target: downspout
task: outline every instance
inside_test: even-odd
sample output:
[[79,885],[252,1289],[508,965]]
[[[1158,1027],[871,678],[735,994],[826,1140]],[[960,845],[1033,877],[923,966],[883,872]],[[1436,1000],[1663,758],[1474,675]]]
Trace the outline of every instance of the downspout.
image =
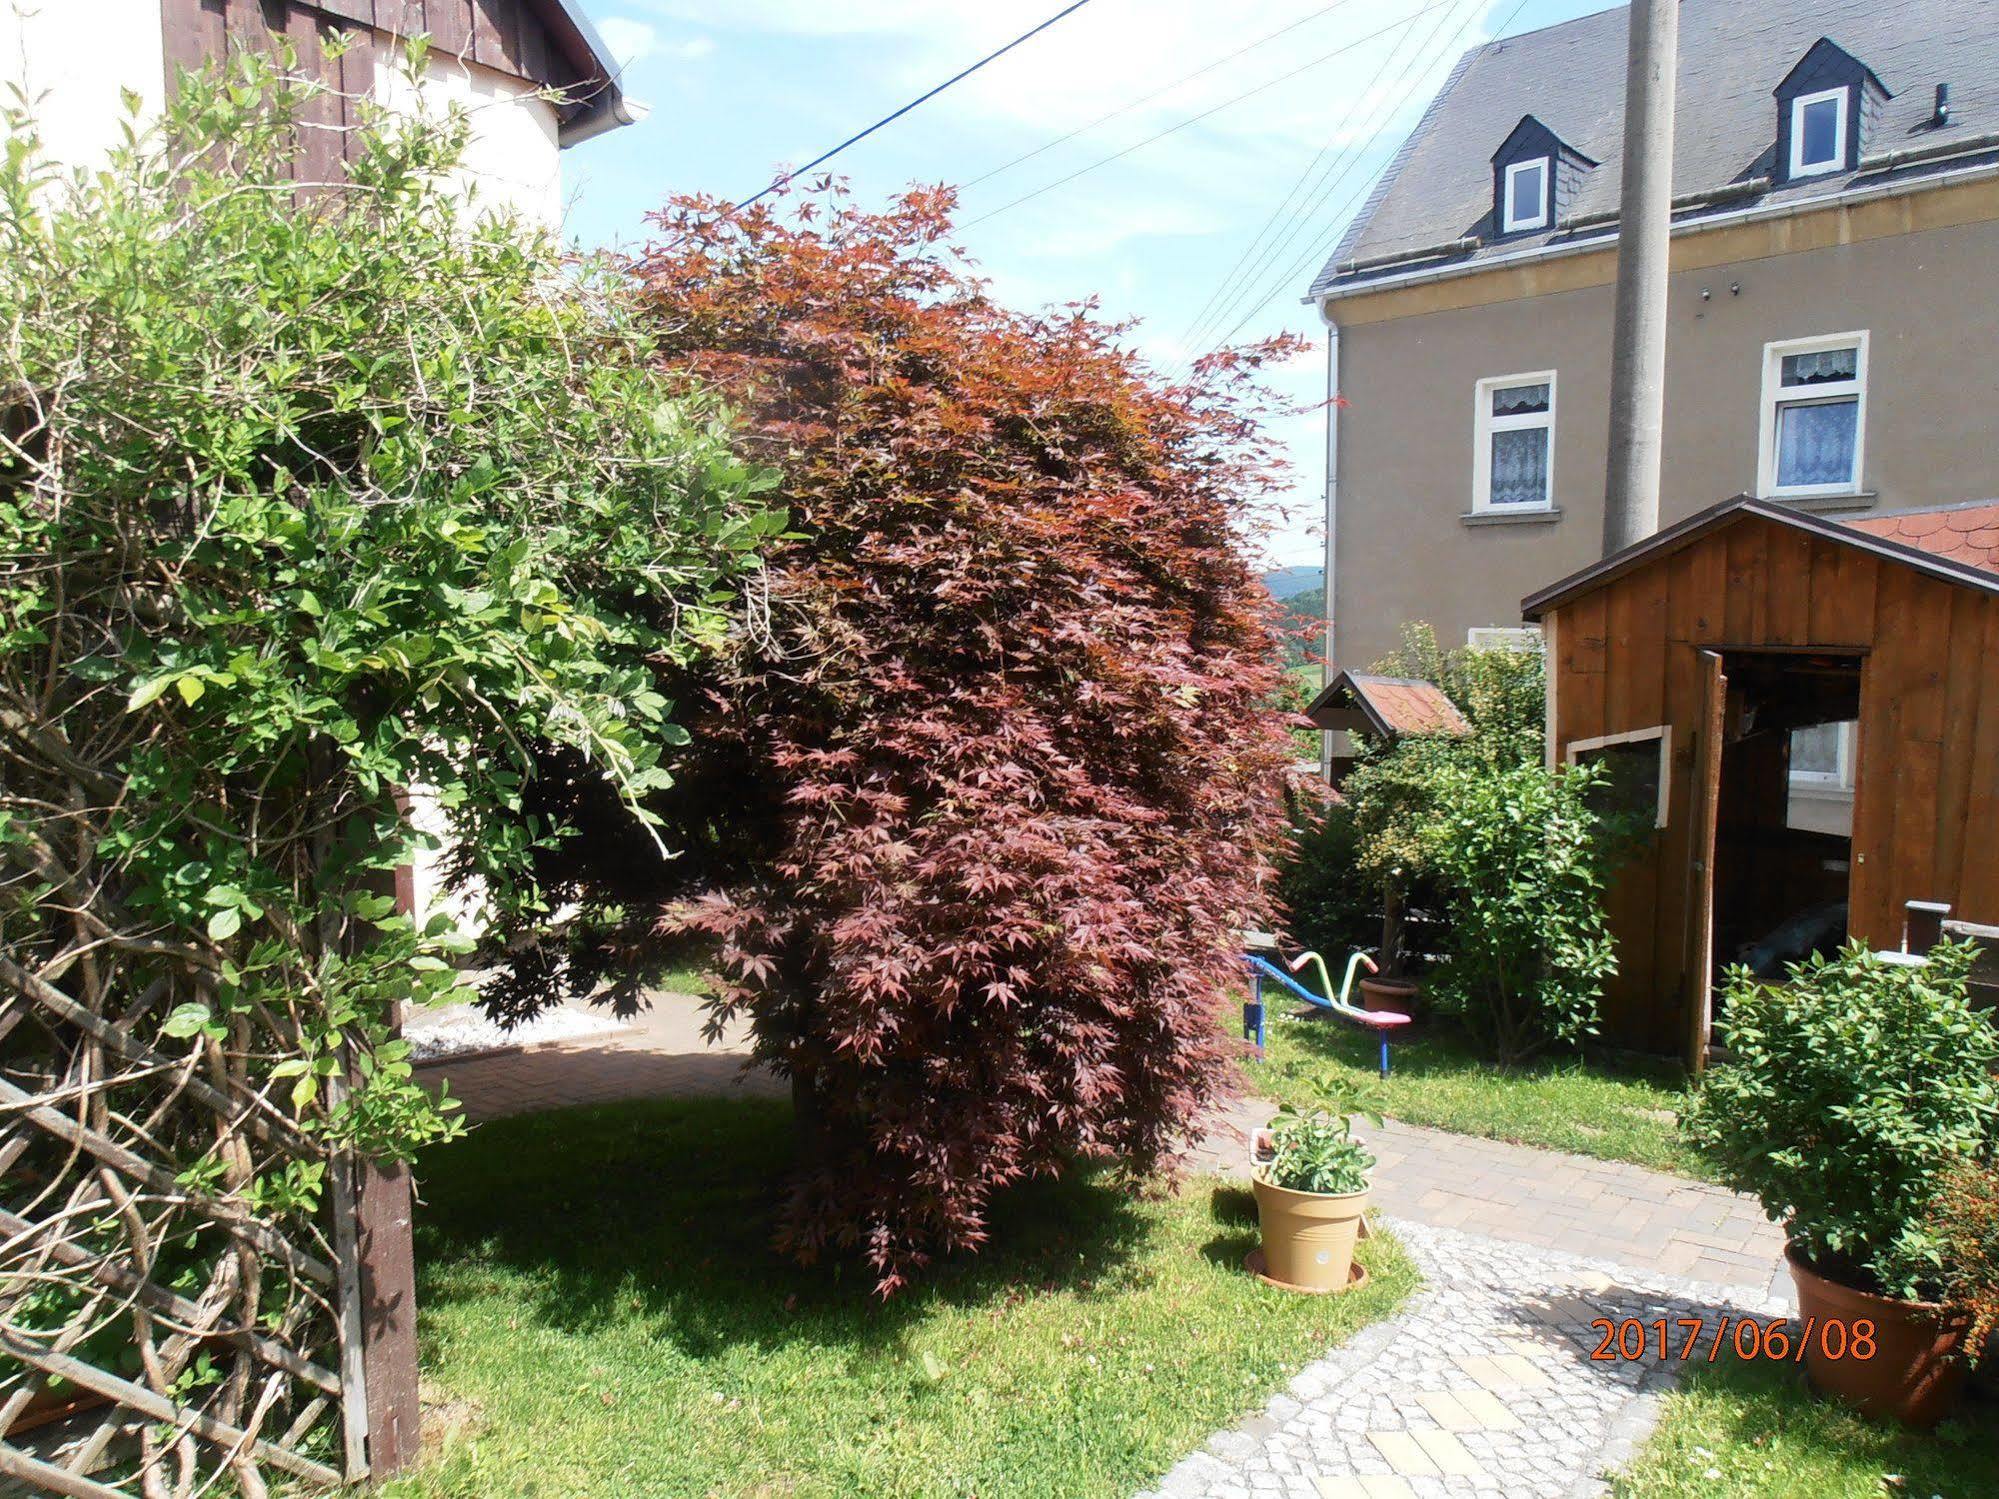
[[[1325,672],[1329,677],[1336,659],[1336,574],[1338,493],[1340,328],[1332,319],[1330,301],[1322,300],[1319,306],[1327,328],[1326,423],[1324,505],[1325,562],[1324,566]],[[1331,781],[1333,730],[1321,734],[1321,778]]]

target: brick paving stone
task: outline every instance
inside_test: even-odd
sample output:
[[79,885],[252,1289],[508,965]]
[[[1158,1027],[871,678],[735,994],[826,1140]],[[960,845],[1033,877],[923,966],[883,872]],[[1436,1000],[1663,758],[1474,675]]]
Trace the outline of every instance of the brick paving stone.
[[416,1078],[434,1088],[444,1083],[462,1104],[470,1123],[554,1108],[653,1097],[780,1097],[787,1091],[781,1081],[760,1070],[744,1071],[749,1052],[747,1034],[740,1026],[712,1044],[704,1035],[700,1001],[690,995],[652,994],[649,1005],[618,1031],[546,1042],[510,1050],[426,1063],[417,1069]]

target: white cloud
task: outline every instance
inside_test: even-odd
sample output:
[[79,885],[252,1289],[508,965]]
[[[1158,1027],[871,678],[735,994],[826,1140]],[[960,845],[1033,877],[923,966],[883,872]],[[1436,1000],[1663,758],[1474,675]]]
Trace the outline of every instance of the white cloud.
[[695,37],[670,42],[663,39],[657,27],[650,22],[626,17],[611,17],[600,23],[598,29],[604,41],[622,68],[629,69],[649,57],[662,56],[679,61],[699,61],[715,53],[715,43],[711,37]]
[[610,17],[599,23],[598,31],[621,67],[628,68],[651,55],[659,48],[658,29],[648,22],[625,17]]

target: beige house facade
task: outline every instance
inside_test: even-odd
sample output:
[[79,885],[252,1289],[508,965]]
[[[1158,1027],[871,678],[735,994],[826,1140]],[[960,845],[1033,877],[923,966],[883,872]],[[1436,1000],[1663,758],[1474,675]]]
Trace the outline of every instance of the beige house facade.
[[[1661,526],[1743,493],[1845,518],[1999,496],[1999,62],[1999,28],[1988,7],[1938,0],[1883,7],[1857,0],[1776,0],[1754,11],[1718,0],[1683,0]],[[1522,639],[1521,598],[1601,555],[1626,10],[1619,8],[1473,50],[1460,64],[1310,292],[1330,332],[1327,502],[1329,651],[1335,666],[1363,670],[1396,647],[1405,624],[1427,621],[1445,645]],[[1829,734],[1804,793],[1839,789],[1838,736]]]

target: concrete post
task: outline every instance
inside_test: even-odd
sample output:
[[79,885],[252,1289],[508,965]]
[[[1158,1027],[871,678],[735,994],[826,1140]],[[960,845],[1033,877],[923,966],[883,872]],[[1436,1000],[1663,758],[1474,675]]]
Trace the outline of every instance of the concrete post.
[[1632,0],[1630,20],[1610,406],[1609,446],[1603,551],[1606,556],[1646,538],[1658,529],[1664,395],[1678,0]]

